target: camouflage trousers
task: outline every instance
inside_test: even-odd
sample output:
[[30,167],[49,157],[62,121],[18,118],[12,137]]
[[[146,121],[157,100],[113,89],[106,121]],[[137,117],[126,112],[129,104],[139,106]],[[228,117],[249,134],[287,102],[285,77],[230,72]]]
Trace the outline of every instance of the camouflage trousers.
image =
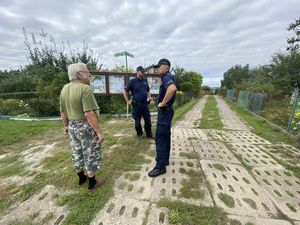
[[87,121],[81,121],[71,120],[68,127],[69,131],[70,143],[72,150],[72,160],[74,165],[77,170],[82,169],[84,166],[88,172],[94,172],[98,169],[101,169],[102,167],[101,144],[97,144],[98,137],[96,133],[92,127],[91,127]]

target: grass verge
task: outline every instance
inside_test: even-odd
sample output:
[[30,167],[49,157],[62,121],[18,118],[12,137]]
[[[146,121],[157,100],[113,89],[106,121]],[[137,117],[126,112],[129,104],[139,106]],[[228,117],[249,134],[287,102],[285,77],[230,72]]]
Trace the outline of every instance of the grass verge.
[[254,128],[252,132],[258,135],[271,142],[272,143],[280,142],[284,142],[290,144],[295,144],[294,140],[289,136],[278,129],[274,128],[269,124],[268,124],[266,120],[260,117],[257,117],[243,108],[230,101],[227,100],[227,102],[230,106],[232,110],[239,114],[240,117],[247,122],[250,126]]
[[213,207],[197,206],[183,203],[179,201],[170,201],[166,199],[162,199],[156,204],[160,207],[167,207],[169,210],[169,215],[168,215],[170,223],[180,225],[180,224],[193,225],[207,224],[219,225],[223,225],[227,224],[228,220],[227,216],[225,214],[221,208]]
[[180,107],[175,109],[175,113],[173,118],[172,120],[172,124],[174,124],[178,121],[184,117],[185,113],[187,113],[199,100],[199,98],[194,98],[194,99],[185,104]]
[[199,128],[204,129],[219,129],[217,130],[223,129],[223,124],[222,124],[217,105],[215,98],[212,96],[208,96],[208,98],[202,114],[202,117],[200,123]]

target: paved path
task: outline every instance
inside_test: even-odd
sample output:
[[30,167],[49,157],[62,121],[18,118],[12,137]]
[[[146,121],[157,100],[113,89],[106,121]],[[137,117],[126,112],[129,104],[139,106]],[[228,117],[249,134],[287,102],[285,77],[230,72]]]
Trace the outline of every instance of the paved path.
[[[149,178],[147,174],[154,164],[154,156],[144,156],[149,159],[149,163],[143,165],[140,171],[126,173],[117,180],[114,189],[114,196],[96,216],[90,224],[99,225],[152,225],[169,224],[168,217],[168,209],[156,207],[156,202],[163,197],[172,200],[178,200],[195,205],[216,206],[223,208],[229,218],[240,221],[240,224],[247,225],[251,224],[260,225],[287,225],[292,223],[285,220],[276,219],[278,214],[279,210],[294,220],[296,225],[300,225],[300,180],[275,161],[272,156],[282,159],[285,157],[277,150],[281,149],[296,156],[300,156],[300,151],[292,146],[281,144],[274,145],[252,133],[249,128],[237,115],[232,112],[226,102],[216,96],[219,111],[226,130],[203,130],[197,128],[197,122],[201,119],[202,111],[208,98],[205,97],[199,101],[183,120],[177,123],[172,129],[172,140],[171,161],[166,174],[155,178]],[[203,199],[183,198],[180,191],[183,182],[189,178],[185,171],[191,170],[205,174],[205,181],[198,190],[205,194]],[[234,206],[226,205],[221,196],[226,196],[234,201]],[[197,155],[199,159],[189,159],[187,155]],[[148,152],[154,152],[155,146],[153,142]],[[58,217],[56,225],[64,218]],[[137,178],[132,181],[130,174]],[[43,190],[38,196],[43,195]],[[28,204],[24,201],[24,207]],[[56,215],[60,216],[58,210]]]
[[[243,224],[250,223],[260,225],[280,225],[291,224],[287,221],[275,219],[279,209],[295,221],[300,219],[300,180],[288,172],[271,157],[272,147],[271,143],[257,136],[249,131],[250,127],[245,124],[229,107],[220,97],[216,98],[221,117],[225,127],[231,130],[202,130],[196,128],[197,122],[201,117],[207,98],[205,97],[186,115],[184,119],[176,124],[172,130],[172,143],[171,162],[167,174],[154,178],[148,178],[147,173],[154,164],[153,158],[149,158],[152,162],[144,166],[140,172],[140,179],[132,182],[122,176],[117,182],[115,189],[115,197],[108,202],[104,209],[100,211],[92,224],[98,225],[115,224],[142,224],[146,214],[149,214],[146,225],[168,224],[167,208],[156,208],[155,202],[162,198],[173,200],[180,200],[192,204],[209,206],[216,205],[223,208],[230,218],[238,220]],[[192,169],[204,173],[207,181],[212,187],[213,191],[209,191],[206,184],[202,184],[201,191],[206,194],[204,199],[186,199],[180,196],[181,181],[189,178],[180,171]],[[221,199],[222,195],[231,196],[235,203],[233,208],[226,205]],[[188,153],[195,153],[200,156],[200,160],[185,158]],[[239,155],[246,165],[253,168],[249,172],[235,155]],[[154,143],[151,148],[155,149]],[[296,148],[292,150],[299,152]]]

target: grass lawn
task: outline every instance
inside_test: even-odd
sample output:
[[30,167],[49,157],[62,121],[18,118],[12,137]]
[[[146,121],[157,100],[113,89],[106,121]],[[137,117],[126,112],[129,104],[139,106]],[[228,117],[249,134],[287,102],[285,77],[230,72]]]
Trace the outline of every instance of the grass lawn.
[[58,128],[60,127],[63,130],[61,121],[24,121],[4,120],[0,120],[0,146],[3,146],[15,143],[27,138],[33,137],[33,136],[49,129]]
[[215,98],[211,95],[210,95],[207,100],[207,102],[205,106],[203,111],[202,116],[200,123],[199,128],[204,129],[223,129],[223,124],[222,124],[217,105]]

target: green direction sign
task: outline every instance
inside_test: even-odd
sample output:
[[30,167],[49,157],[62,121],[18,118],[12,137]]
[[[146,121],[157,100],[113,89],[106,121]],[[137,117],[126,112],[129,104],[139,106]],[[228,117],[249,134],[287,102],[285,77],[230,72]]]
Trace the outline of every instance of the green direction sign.
[[133,58],[135,57],[130,53],[126,51],[125,50],[125,54],[130,57]]
[[120,56],[124,56],[125,54],[125,52],[118,52],[120,53],[115,53],[114,56],[116,57]]
[[124,56],[128,56],[132,58],[134,58],[134,56],[130,53],[126,51],[122,52],[119,52],[114,54],[115,57]]

